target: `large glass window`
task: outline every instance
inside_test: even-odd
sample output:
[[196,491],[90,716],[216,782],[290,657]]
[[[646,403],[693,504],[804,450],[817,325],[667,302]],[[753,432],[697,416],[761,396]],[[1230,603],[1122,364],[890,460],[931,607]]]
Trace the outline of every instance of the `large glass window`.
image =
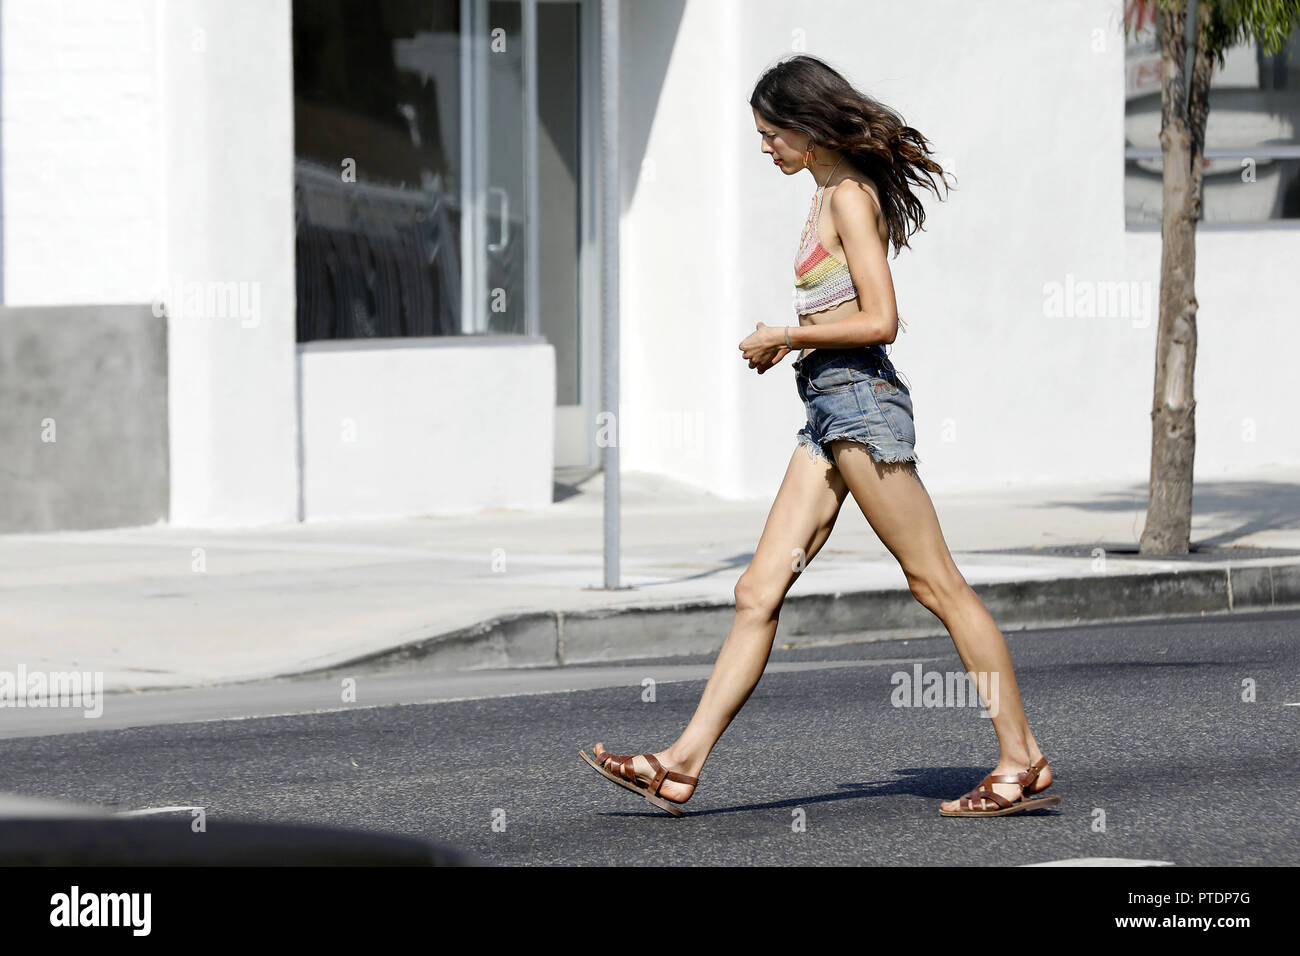
[[[1202,208],[1203,222],[1250,223],[1300,219],[1300,33],[1298,29],[1279,53],[1268,57],[1254,41],[1241,44],[1227,51],[1223,68],[1215,64],[1212,76],[1205,139]],[[1125,191],[1126,217],[1129,226],[1158,225],[1162,217],[1162,157],[1159,139],[1161,116],[1161,71],[1155,0],[1125,0],[1125,16],[1136,29],[1126,43]]]
[[293,15],[298,340],[457,334],[463,331],[461,311],[461,113],[462,91],[460,0],[294,0]]

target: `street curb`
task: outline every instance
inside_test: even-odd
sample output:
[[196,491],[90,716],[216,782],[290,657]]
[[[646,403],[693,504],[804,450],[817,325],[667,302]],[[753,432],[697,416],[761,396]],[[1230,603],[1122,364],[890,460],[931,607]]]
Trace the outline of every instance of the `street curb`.
[[[698,601],[655,605],[563,611],[532,611],[494,617],[463,628],[410,641],[402,645],[317,668],[278,676],[324,676],[355,668],[386,669],[417,662],[437,671],[548,667],[661,657],[717,654],[731,628],[735,612],[734,602]],[[1280,564],[1209,568],[993,583],[972,586],[1001,628],[1050,628],[1199,612],[1203,614],[1276,609],[1300,605],[1300,562]],[[941,623],[906,588],[789,596],[781,609],[778,637],[781,647],[826,646],[947,634]]]

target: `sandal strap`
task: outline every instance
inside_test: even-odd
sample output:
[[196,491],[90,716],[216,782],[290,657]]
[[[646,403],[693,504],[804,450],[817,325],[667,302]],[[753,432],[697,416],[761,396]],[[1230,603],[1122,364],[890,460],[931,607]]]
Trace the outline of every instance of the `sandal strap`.
[[982,782],[980,786],[985,787],[991,782],[1001,783],[1024,786],[1025,772],[1014,774],[989,774]]
[[1005,809],[1015,802],[999,795],[992,788],[991,784],[995,782],[1018,783],[1019,775],[1000,775],[988,774],[977,787],[961,798],[967,804],[963,809],[976,809],[975,802],[982,799],[995,804],[998,809]]
[[596,758],[598,763],[607,770],[612,769],[608,766],[610,761],[616,761],[620,763],[628,759],[626,756],[614,754],[608,751],[603,751],[605,752]]
[[625,758],[624,757],[606,752],[599,762],[603,768],[612,773],[619,773],[619,766]]
[[1045,756],[1041,758],[1020,775],[1025,778],[1022,784],[1022,788],[1026,789],[1034,784],[1042,770],[1048,765]]
[[651,752],[641,755],[649,762],[655,774],[650,784],[651,792],[658,796],[667,772]]
[[1004,809],[1011,806],[1015,801],[1002,797],[994,791],[990,789],[980,795],[989,800],[997,805],[999,809]]
[[987,789],[982,786],[963,798],[968,804],[967,809],[976,809],[975,804],[977,800],[983,799],[995,804],[998,809],[1005,809],[1011,806],[1013,802],[1001,796],[991,789]]
[[619,775],[635,785],[639,785],[633,765],[633,757],[627,756],[622,759],[619,768]]
[[684,774],[679,772],[666,770],[653,754],[648,753],[640,755],[646,758],[656,773],[651,785],[652,791],[655,795],[659,795],[662,785],[665,780],[687,784],[694,786],[698,784],[698,777]]

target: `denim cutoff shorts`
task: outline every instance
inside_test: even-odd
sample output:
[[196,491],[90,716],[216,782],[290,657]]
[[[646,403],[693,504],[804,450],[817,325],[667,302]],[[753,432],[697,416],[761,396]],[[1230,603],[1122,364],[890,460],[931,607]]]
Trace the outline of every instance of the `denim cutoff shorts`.
[[873,459],[880,462],[921,461],[915,451],[916,436],[910,390],[898,377],[897,371],[880,345],[850,349],[818,348],[793,363],[798,391],[807,411],[807,422],[797,433],[797,438],[808,450],[809,454],[835,464],[830,442],[839,439],[849,439],[866,445]]

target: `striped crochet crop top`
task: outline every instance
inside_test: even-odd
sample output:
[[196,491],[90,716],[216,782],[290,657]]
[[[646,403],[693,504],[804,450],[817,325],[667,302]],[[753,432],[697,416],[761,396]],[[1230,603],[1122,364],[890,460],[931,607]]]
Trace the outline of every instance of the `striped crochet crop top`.
[[[824,185],[817,189],[815,208],[810,211],[809,218],[805,225],[795,263],[794,308],[796,316],[821,311],[855,298],[858,293],[847,264],[827,251],[821,243],[818,232],[821,207],[825,189]],[[898,329],[906,332],[906,322],[898,315]],[[838,161],[827,178],[828,183],[838,165]]]
[[[847,264],[842,260],[831,255],[820,242],[818,227],[825,185],[817,188],[815,207],[810,212],[804,228],[795,262],[794,305],[796,315],[821,311],[856,297],[857,291]],[[835,172],[833,168],[827,182]]]

